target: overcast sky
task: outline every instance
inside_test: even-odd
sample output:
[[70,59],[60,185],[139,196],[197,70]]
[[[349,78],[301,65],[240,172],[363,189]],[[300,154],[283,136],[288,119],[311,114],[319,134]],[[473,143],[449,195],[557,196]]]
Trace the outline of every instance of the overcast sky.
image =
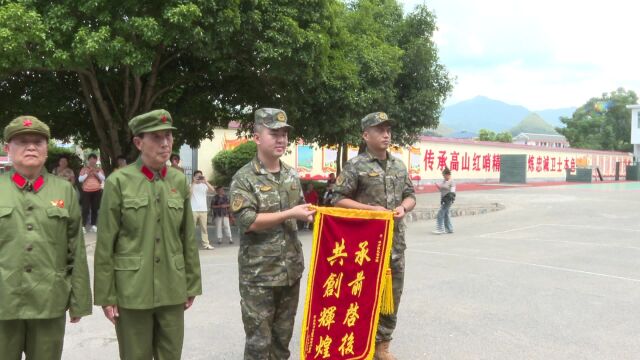
[[589,0],[539,0],[533,1],[511,0],[399,0],[408,13],[418,4],[425,4],[437,17],[438,31],[434,38],[438,45],[441,61],[457,79],[453,93],[447,105],[481,95],[536,110],[583,105],[591,98],[621,87],[640,93],[640,1],[622,0],[593,1]]

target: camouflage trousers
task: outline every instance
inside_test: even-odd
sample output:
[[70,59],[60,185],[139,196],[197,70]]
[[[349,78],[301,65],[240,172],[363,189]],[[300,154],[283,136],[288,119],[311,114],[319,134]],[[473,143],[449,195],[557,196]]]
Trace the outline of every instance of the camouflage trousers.
[[300,279],[294,285],[273,287],[251,286],[240,284],[241,306],[243,323],[246,336],[244,355],[244,360],[281,360],[290,358],[289,345],[292,335],[298,305],[300,285]]
[[376,338],[376,342],[388,341],[392,340],[392,334],[396,327],[397,321],[397,316],[399,307],[404,285],[405,261],[404,249],[400,250],[393,249],[390,262],[392,274],[394,307],[394,313],[389,315],[380,314]]

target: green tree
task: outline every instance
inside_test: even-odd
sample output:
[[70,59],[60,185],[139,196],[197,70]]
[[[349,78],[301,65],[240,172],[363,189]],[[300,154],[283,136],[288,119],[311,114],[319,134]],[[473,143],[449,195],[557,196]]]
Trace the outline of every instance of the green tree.
[[572,116],[560,118],[567,127],[555,129],[566,137],[572,147],[602,150],[633,151],[630,142],[631,125],[630,120],[631,116],[630,110],[626,109],[627,105],[637,104],[638,98],[635,92],[621,88],[611,92],[602,94],[602,96],[593,98],[576,110]]
[[338,173],[347,156],[347,144],[358,145],[361,141],[360,119],[370,112],[385,111],[396,121],[394,125],[394,142],[403,145],[413,143],[423,129],[437,127],[442,105],[452,88],[452,82],[445,68],[439,63],[437,48],[431,39],[436,28],[434,15],[425,7],[420,5],[412,14],[404,16],[400,5],[394,0],[360,0],[336,4],[332,9],[335,21],[330,33],[328,65],[320,78],[316,78],[304,99],[307,114],[301,114],[311,120],[300,124],[305,141],[318,143],[322,145],[338,145]]
[[496,137],[496,136],[495,132],[485,129],[480,129],[478,135],[478,140],[481,141],[495,141]]
[[508,143],[512,143],[512,139],[513,140],[511,132],[507,131],[503,132],[496,134],[495,139],[495,141],[500,142]]
[[212,160],[212,164],[214,169],[214,176],[213,183],[217,186],[229,186],[233,176],[239,169],[250,161],[257,154],[257,148],[255,142],[249,141],[231,150],[225,150],[218,152]]
[[198,144],[201,139],[212,136],[214,127],[245,114],[244,110],[266,105],[286,107],[296,114],[305,86],[319,75],[325,66],[328,40],[327,30],[331,25],[331,5],[336,0],[298,1],[176,0],[98,0],[90,1],[0,0],[0,111],[3,121],[24,113],[36,115],[50,123],[55,137],[61,139],[73,138],[85,147],[99,148],[103,164],[108,170],[119,154],[135,157],[136,151],[130,141],[131,135],[126,123],[134,116],[155,108],[164,108],[170,111],[178,128],[176,143]]
[[512,143],[512,134],[508,131],[501,132],[496,134],[496,133],[490,130],[486,129],[479,129],[478,140],[481,141],[490,141],[497,142]]

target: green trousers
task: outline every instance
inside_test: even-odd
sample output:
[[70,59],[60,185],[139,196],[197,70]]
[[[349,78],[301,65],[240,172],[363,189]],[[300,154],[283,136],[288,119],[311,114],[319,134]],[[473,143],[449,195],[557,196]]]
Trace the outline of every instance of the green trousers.
[[120,357],[123,360],[177,360],[181,358],[184,334],[184,304],[180,304],[144,310],[136,310],[119,308],[119,317],[116,323],[116,332],[118,340]]
[[61,317],[52,319],[14,320],[0,320],[0,358],[8,360],[21,360],[23,352],[28,360],[60,360],[62,355],[66,316]]

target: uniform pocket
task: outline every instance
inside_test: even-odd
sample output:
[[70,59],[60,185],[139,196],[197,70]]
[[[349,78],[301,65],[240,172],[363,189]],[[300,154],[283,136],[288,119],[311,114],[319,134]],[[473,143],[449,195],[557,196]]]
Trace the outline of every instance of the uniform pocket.
[[124,208],[136,210],[142,207],[146,207],[148,205],[148,201],[149,201],[147,197],[142,197],[144,198],[126,198],[123,200],[123,204]]
[[125,304],[132,304],[140,302],[140,290],[145,288],[144,280],[141,276],[141,265],[142,259],[138,256],[116,256],[114,259],[115,281],[118,300]]
[[51,207],[46,209],[47,216],[51,218],[57,218],[64,219],[69,218],[69,214],[67,209],[55,207]]
[[182,210],[184,206],[182,199],[168,199],[167,201],[168,207],[177,210]]
[[48,236],[44,236],[48,241],[56,244],[56,247],[59,251],[63,248],[59,239],[66,238],[67,230],[67,222],[69,218],[69,213],[67,209],[66,209],[53,206],[46,209],[45,211],[47,215],[47,222],[41,225],[46,232]]
[[15,234],[15,229],[9,225],[11,220],[11,215],[14,209],[13,207],[0,207],[0,229],[3,229],[0,232],[0,244],[4,239],[4,238],[11,234]]
[[141,222],[145,217],[149,203],[148,197],[140,197],[136,198],[123,198],[123,204],[122,215],[121,219],[122,223],[122,227],[132,234],[137,234],[142,231]]
[[261,244],[257,245],[250,245],[245,248],[241,249],[239,262],[240,264],[240,277],[241,281],[256,283],[279,281],[286,277],[286,270],[283,264],[284,259],[282,246],[279,244]]
[[136,257],[115,256],[114,261],[114,270],[139,270],[141,266],[141,257],[136,256]]
[[177,270],[182,270],[186,267],[185,266],[184,256],[180,254],[179,255],[175,255],[173,258],[174,263]]
[[13,211],[14,208],[12,207],[0,207],[0,219],[7,217],[9,217]]

